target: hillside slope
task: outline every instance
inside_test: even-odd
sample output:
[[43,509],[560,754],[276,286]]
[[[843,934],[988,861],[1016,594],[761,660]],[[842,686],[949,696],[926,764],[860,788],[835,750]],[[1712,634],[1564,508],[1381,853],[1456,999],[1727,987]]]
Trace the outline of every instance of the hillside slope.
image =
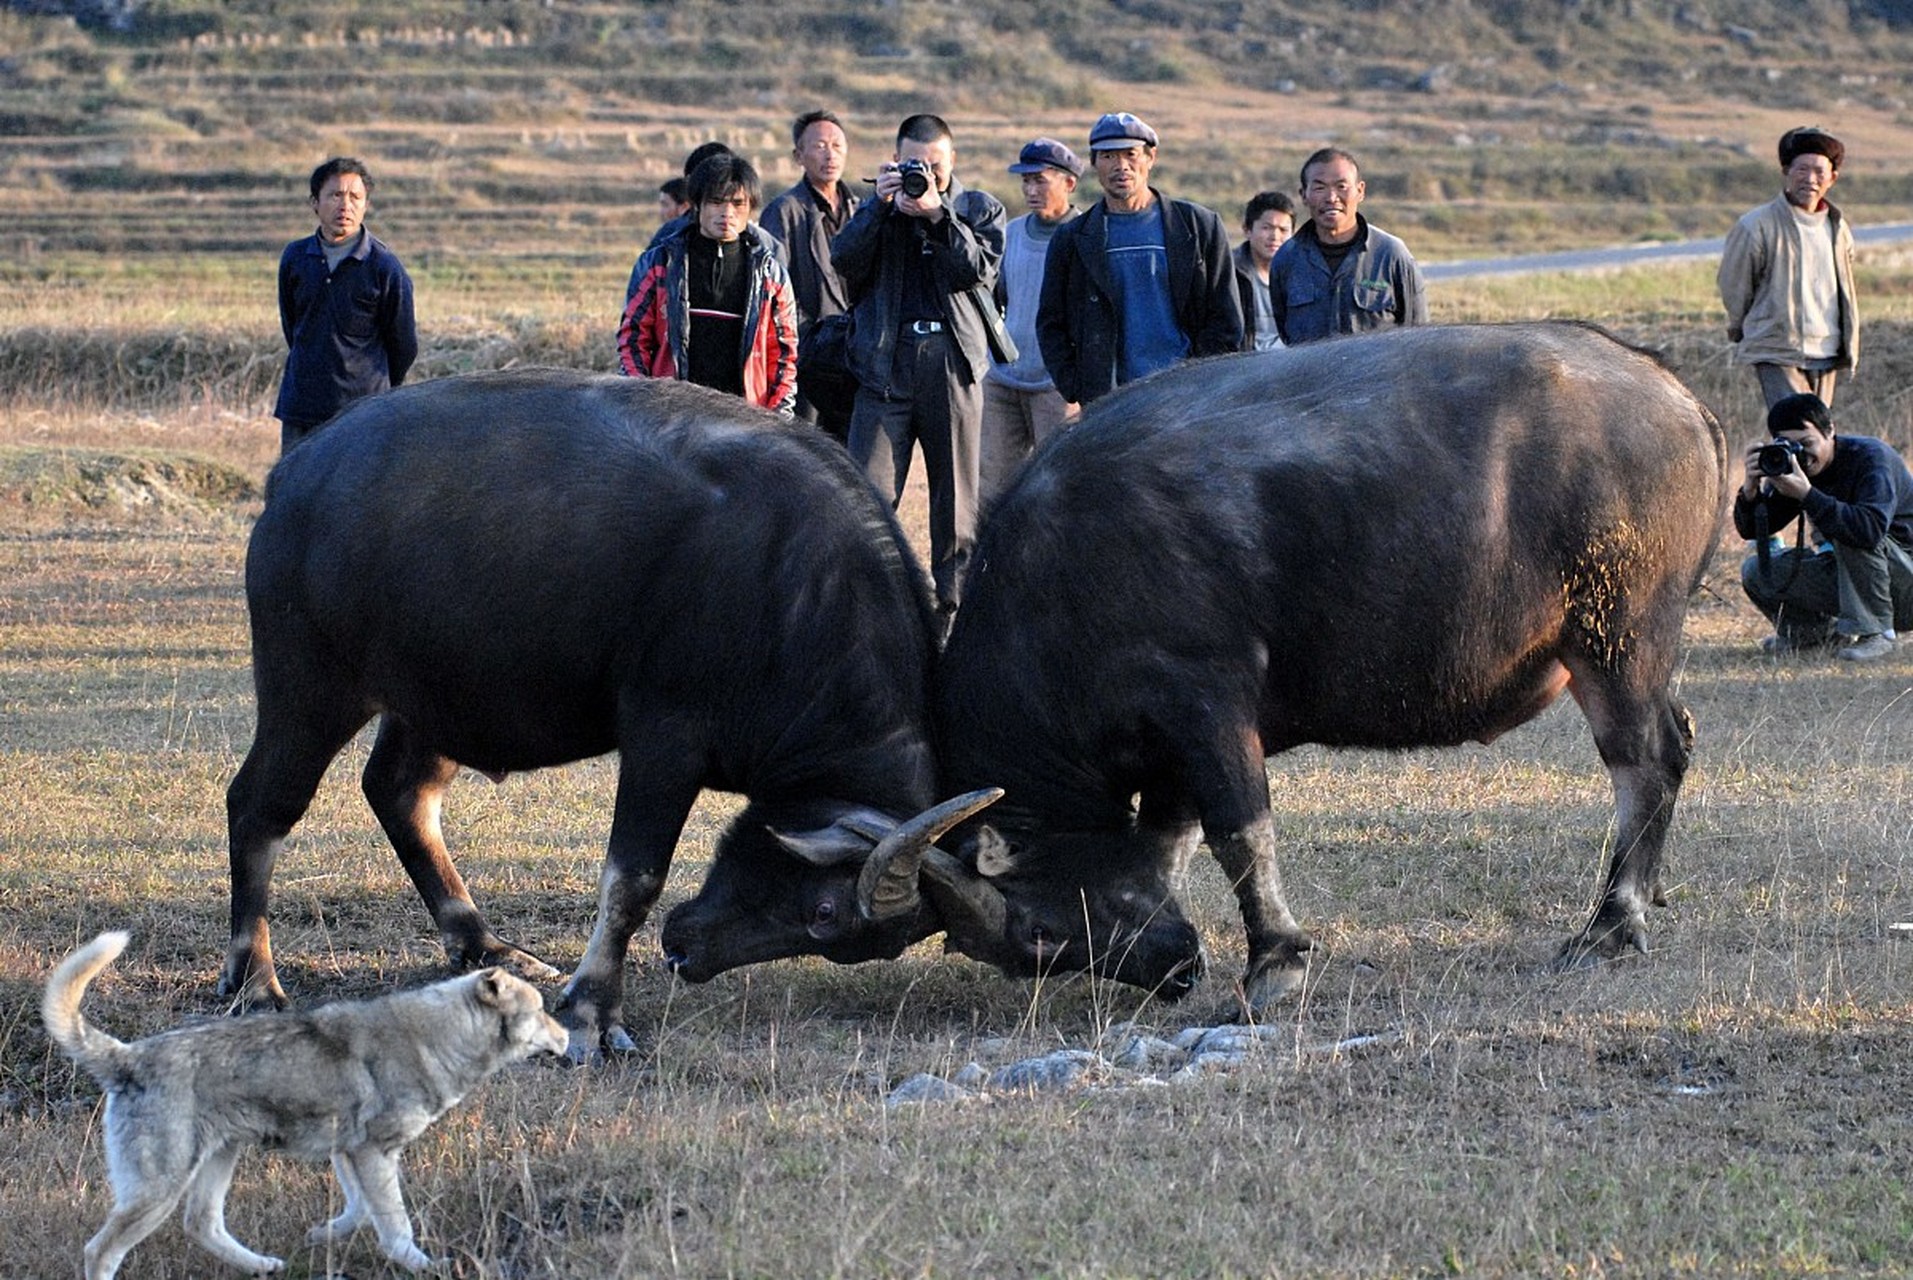
[[1329,12],[1287,0],[887,0],[594,3],[577,0],[290,5],[280,0],[15,0],[0,11],[0,252],[20,258],[82,250],[271,253],[303,219],[300,175],[327,152],[362,152],[381,175],[381,223],[416,256],[478,251],[536,256],[624,253],[650,223],[651,192],[695,142],[717,135],[759,161],[773,190],[794,179],[784,128],[792,113],[824,103],[847,115],[857,163],[873,165],[900,115],[927,108],[952,119],[966,175],[1004,196],[1014,192],[1001,166],[1022,139],[1041,131],[1078,141],[1096,112],[1120,105],[1149,116],[1163,133],[1163,183],[1230,211],[1254,189],[1293,186],[1296,163],[1324,140],[1356,148],[1389,222],[1434,256],[1710,232],[1773,186],[1770,143],[1786,126],[1814,118],[1847,134],[1854,158],[1840,193],[1863,219],[1913,212],[1913,1],[1900,0],[1351,0]]

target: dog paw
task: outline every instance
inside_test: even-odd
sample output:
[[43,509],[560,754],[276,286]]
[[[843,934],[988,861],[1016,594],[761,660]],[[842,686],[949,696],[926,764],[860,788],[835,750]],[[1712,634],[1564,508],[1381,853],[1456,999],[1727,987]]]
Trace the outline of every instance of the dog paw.
[[286,1264],[282,1258],[261,1255],[256,1257],[246,1269],[250,1275],[257,1276],[273,1275],[283,1272],[286,1268]]
[[417,1271],[432,1267],[435,1263],[432,1258],[414,1245],[408,1242],[397,1247],[384,1251],[388,1259],[396,1265],[412,1271]]

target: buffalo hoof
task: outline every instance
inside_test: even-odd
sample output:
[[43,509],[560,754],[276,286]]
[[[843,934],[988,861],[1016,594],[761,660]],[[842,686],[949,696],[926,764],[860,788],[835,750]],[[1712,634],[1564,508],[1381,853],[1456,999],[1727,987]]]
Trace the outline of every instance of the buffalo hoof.
[[1238,988],[1238,998],[1244,1014],[1251,1019],[1289,998],[1300,988],[1307,971],[1306,947],[1286,946],[1251,961]]
[[236,978],[230,969],[221,975],[217,988],[217,996],[230,1002],[228,1012],[236,1016],[263,1009],[283,1011],[291,1007],[291,1001],[279,983],[275,973],[269,971],[262,975],[255,971],[244,979]]
[[446,934],[441,939],[452,967],[460,972],[497,966],[503,968],[531,982],[550,981],[561,978],[562,972],[532,954],[501,939],[487,930],[476,935]]
[[588,1032],[568,1027],[569,1039],[565,1057],[576,1065],[600,1065],[617,1058],[633,1056],[638,1052],[638,1045],[621,1025],[612,1025],[599,1032]]
[[1554,971],[1565,972],[1589,969],[1617,960],[1630,951],[1643,955],[1647,954],[1644,923],[1637,916],[1618,922],[1604,923],[1598,919],[1590,924],[1586,930],[1567,939],[1560,948],[1552,964]]
[[568,992],[561,996],[554,1014],[568,1032],[567,1058],[579,1065],[603,1063],[614,1057],[632,1055],[637,1052],[637,1045],[616,1016],[601,1016],[596,1001],[577,999],[575,993]]

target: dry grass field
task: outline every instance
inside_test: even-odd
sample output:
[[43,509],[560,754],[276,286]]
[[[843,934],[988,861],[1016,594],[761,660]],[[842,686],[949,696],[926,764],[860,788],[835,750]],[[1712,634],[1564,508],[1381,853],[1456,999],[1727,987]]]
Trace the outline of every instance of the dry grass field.
[[[277,435],[267,413],[281,355],[269,287],[277,246],[307,230],[297,176],[329,150],[364,150],[385,178],[377,221],[418,278],[424,377],[520,363],[607,367],[611,305],[651,220],[650,191],[695,141],[724,136],[786,184],[782,121],[818,100],[852,112],[854,155],[877,157],[890,121],[923,104],[953,117],[966,175],[1008,197],[1003,161],[1027,132],[1077,137],[1098,110],[1128,105],[1163,129],[1166,185],[1228,208],[1330,139],[1372,161],[1371,212],[1433,259],[1722,233],[1733,213],[1771,194],[1770,139],[1806,117],[1840,129],[1856,154],[1838,192],[1863,223],[1913,217],[1912,45],[1899,3],[1456,0],[1311,8],[1136,0],[808,3],[196,3],[154,0],[131,34],[0,13],[0,598],[0,1277],[70,1276],[108,1207],[96,1088],[49,1045],[38,1023],[39,984],[58,956],[105,927],[132,930],[130,951],[93,989],[88,1015],[127,1038],[225,1012],[214,991],[228,925],[223,793],[253,733],[241,560]],[[928,943],[887,965],[778,962],[687,987],[662,968],[653,923],[637,938],[625,1016],[641,1051],[590,1069],[531,1064],[493,1079],[407,1152],[408,1193],[424,1246],[456,1277],[745,1276],[1888,1277],[1913,1268],[1913,643],[1874,666],[1762,658],[1729,541],[1690,611],[1679,689],[1700,726],[1647,956],[1564,976],[1546,962],[1592,906],[1609,826],[1610,790],[1571,704],[1487,747],[1390,755],[1297,750],[1269,764],[1290,902],[1321,943],[1304,990],[1242,1058],[1183,1073],[1118,1066],[1120,1040],[1229,1023],[1243,946],[1235,903],[1212,865],[1198,864],[1185,900],[1210,949],[1210,978],[1178,1007],[1090,979],[1014,983]],[[365,737],[337,761],[277,870],[273,916],[279,972],[300,1003],[369,995],[441,975],[435,933],[356,788]],[[503,932],[562,968],[584,952],[615,776],[602,760],[491,783],[468,773],[447,802],[447,832],[474,893]],[[1592,318],[1663,355],[1741,440],[1759,424],[1751,377],[1730,367],[1706,262],[1590,275],[1444,282],[1430,300],[1437,321]],[[259,1154],[242,1161],[228,1209],[235,1234],[307,1277],[390,1275],[364,1235],[329,1253],[304,1247],[304,1228],[338,1210],[329,1172]],[[1913,454],[1913,256],[1872,249],[1861,260],[1867,350],[1836,417]],[[899,1084],[1093,1047],[1108,1050],[1067,1089],[989,1088],[959,1102],[893,1103]],[[694,891],[734,799],[707,795],[685,833],[662,909]],[[127,1280],[221,1275],[173,1223],[132,1256]]]
[[[1591,904],[1609,815],[1609,792],[1578,714],[1564,706],[1489,748],[1383,755],[1292,752],[1269,769],[1292,901],[1323,944],[1304,992],[1246,1060],[1190,1080],[1096,1065],[1066,1091],[993,1090],[961,1103],[889,1104],[901,1081],[1099,1045],[1130,1023],[1158,1037],[1230,1021],[1243,943],[1232,899],[1211,866],[1198,867],[1188,903],[1211,948],[1212,977],[1181,1007],[1088,979],[1017,984],[926,944],[894,963],[848,969],[786,961],[696,986],[674,984],[642,933],[626,1013],[642,1052],[598,1069],[525,1066],[493,1081],[409,1151],[410,1194],[425,1244],[459,1276],[1894,1275],[1912,1268],[1912,953],[1913,751],[1913,646],[1870,668],[1758,656],[1759,618],[1737,598],[1731,545],[1694,603],[1680,682],[1701,734],[1670,848],[1670,906],[1653,919],[1653,952],[1589,974],[1555,975],[1545,961]],[[239,564],[271,438],[259,405],[188,398],[152,409],[15,408],[0,435],[0,703],[0,1214],[0,1275],[68,1275],[107,1207],[96,1091],[46,1043],[35,1013],[39,981],[59,954],[103,927],[131,928],[133,949],[98,985],[88,1011],[126,1037],[222,1012],[213,992],[227,921],[222,793],[251,736],[250,691]],[[428,921],[356,791],[364,740],[337,763],[279,867],[274,916],[282,975],[301,1002],[372,993],[436,977],[443,961]],[[614,779],[609,762],[487,782],[470,774],[453,790],[447,826],[473,890],[509,935],[563,967],[583,954]],[[1731,424],[1750,420],[1751,378],[1723,364],[1698,267],[1680,273],[1450,286],[1445,319],[1601,312],[1636,340],[1654,339]],[[230,1206],[235,1233],[314,1277],[382,1273],[367,1238],[326,1257],[300,1246],[305,1226],[337,1209],[325,1171],[257,1155],[242,1164]],[[1887,258],[1868,265],[1870,296],[1883,299],[1869,368],[1843,394],[1843,418],[1910,447],[1906,267]],[[693,890],[733,800],[708,796],[685,834],[665,906]],[[127,1276],[208,1275],[208,1261],[172,1226],[134,1255]]]

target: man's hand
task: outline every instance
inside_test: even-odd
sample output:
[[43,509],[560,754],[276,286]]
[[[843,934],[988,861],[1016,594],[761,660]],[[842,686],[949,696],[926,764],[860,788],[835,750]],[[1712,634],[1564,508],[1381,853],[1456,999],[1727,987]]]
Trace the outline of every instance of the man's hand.
[[938,223],[947,215],[947,209],[933,183],[921,198],[912,197],[902,191],[901,177],[895,163],[887,163],[880,167],[875,184],[875,192],[879,199],[891,202],[896,212]]
[[1761,440],[1749,445],[1745,453],[1742,492],[1749,500],[1759,496],[1763,482],[1768,491],[1796,501],[1802,501],[1812,488],[1811,480],[1800,469],[1797,455],[1788,455],[1789,471],[1776,476],[1763,475],[1759,469],[1757,460],[1760,450],[1773,441]]

